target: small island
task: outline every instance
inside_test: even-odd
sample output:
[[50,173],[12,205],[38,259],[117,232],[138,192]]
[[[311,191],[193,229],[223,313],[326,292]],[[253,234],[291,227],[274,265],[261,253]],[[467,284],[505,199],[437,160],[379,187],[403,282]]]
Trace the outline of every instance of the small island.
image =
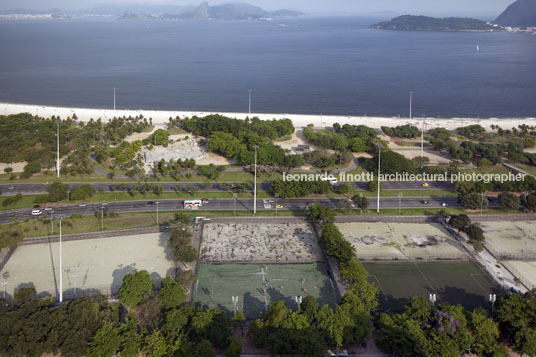
[[373,28],[377,29],[411,31],[491,31],[498,29],[494,26],[483,21],[471,18],[460,18],[456,17],[438,18],[423,16],[404,15],[394,18],[389,21],[381,22],[371,26]]

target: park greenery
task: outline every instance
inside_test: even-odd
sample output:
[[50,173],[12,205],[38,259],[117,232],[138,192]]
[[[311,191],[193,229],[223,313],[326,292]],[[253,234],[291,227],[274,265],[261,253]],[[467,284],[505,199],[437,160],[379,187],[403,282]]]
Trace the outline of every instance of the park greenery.
[[283,198],[294,198],[307,196],[313,194],[322,194],[331,192],[332,186],[329,182],[320,180],[316,181],[301,181],[303,180],[291,181],[278,179],[274,181],[270,187],[270,193],[275,196],[277,194]]
[[415,126],[411,125],[407,125],[392,127],[382,126],[381,129],[385,134],[391,137],[404,138],[415,138],[420,136],[421,135],[421,131]]
[[447,223],[454,228],[459,232],[463,232],[466,233],[469,239],[469,243],[473,246],[476,252],[479,252],[483,250],[485,237],[482,228],[475,224],[471,222],[471,219],[465,214],[451,215]]

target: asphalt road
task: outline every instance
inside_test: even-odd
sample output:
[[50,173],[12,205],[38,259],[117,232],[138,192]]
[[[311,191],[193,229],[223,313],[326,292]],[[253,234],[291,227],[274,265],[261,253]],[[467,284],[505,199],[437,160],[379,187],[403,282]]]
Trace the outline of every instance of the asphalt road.
[[[74,205],[65,205],[52,207],[54,211],[45,211],[44,207],[40,208],[43,212],[41,216],[31,216],[32,208],[4,211],[0,211],[0,223],[10,223],[16,216],[18,220],[35,219],[53,214],[56,218],[59,213],[68,216],[75,214],[91,215],[101,211],[102,204],[87,204],[86,206]],[[416,197],[400,198],[380,198],[380,208],[398,208],[400,203],[400,208],[439,208],[444,202],[450,207],[460,207],[457,202],[457,197]],[[122,202],[111,202],[107,203],[110,212],[122,213],[135,212],[156,212],[157,205],[156,201],[124,201]],[[309,203],[321,203],[327,206],[335,208],[338,206],[340,199],[333,198],[325,199],[278,199],[277,204],[283,206],[283,209],[291,209],[296,210],[305,209]],[[233,210],[235,206],[234,199],[210,199],[209,204],[205,204],[199,209],[206,210]],[[183,200],[160,200],[158,204],[159,211],[166,211],[183,210]],[[265,210],[275,210],[275,199],[257,199],[257,210],[261,212]],[[253,199],[236,199],[236,210],[253,210]],[[377,207],[375,198],[369,198],[369,210]],[[488,197],[491,206],[497,206],[497,198]],[[423,205],[423,199],[429,202]]]
[[[188,187],[195,188],[199,191],[209,192],[230,190],[232,183],[209,183],[209,184],[198,182],[151,182],[148,184],[158,184],[162,186],[164,192],[175,192],[180,188]],[[384,182],[383,190],[423,190],[452,189],[453,185],[449,182],[438,181],[432,182],[427,182],[429,187],[423,187],[423,182],[395,181]],[[41,183],[15,184],[0,184],[0,190],[3,195],[13,195],[18,193],[25,194],[39,194],[46,193],[49,185]],[[122,183],[118,182],[104,182],[100,183],[89,183],[98,191],[110,192],[119,191],[118,186]],[[350,184],[357,188],[364,190],[368,190],[368,183],[364,182],[352,182]],[[258,182],[258,189],[266,191],[270,188],[272,182]],[[85,183],[65,183],[69,185],[69,191]],[[135,186],[135,183],[126,183],[130,186]],[[336,187],[343,183],[337,183]]]

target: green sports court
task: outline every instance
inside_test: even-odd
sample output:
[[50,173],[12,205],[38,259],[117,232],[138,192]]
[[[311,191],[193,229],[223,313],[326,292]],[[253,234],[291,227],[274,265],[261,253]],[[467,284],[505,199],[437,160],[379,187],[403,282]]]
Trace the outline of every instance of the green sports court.
[[451,304],[459,304],[469,309],[488,304],[488,297],[490,293],[497,291],[498,287],[485,271],[477,263],[467,262],[435,262],[429,263],[417,262],[395,263],[363,263],[364,266],[369,273],[369,280],[377,285],[380,290],[380,309],[385,310],[400,310],[408,300],[414,296],[424,296],[427,300],[432,292],[437,296],[437,303],[447,302]]
[[238,296],[237,309],[242,310],[248,319],[257,318],[271,302],[283,300],[288,308],[297,309],[296,296],[306,297],[310,295],[316,298],[320,305],[336,303],[337,299],[336,288],[330,278],[325,263],[307,264],[199,264],[197,268],[197,278],[193,288],[193,300],[197,305],[213,308],[217,308],[231,315],[235,308],[233,298]]

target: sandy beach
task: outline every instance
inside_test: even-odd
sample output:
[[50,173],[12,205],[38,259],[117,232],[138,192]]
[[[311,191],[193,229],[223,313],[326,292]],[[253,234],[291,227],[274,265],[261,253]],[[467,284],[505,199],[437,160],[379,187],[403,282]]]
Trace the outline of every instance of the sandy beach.
[[[16,114],[25,112],[44,117],[59,116],[64,119],[75,114],[80,121],[87,121],[100,118],[105,121],[113,117],[134,116],[142,115],[147,118],[152,118],[154,124],[166,124],[169,118],[199,116],[204,116],[212,114],[219,114],[235,118],[244,119],[249,116],[258,117],[262,120],[266,120],[287,118],[292,120],[295,127],[300,128],[312,124],[316,127],[329,127],[336,123],[358,125],[362,124],[374,128],[379,128],[383,126],[394,126],[415,123],[422,125],[423,118],[419,118],[389,117],[345,116],[341,115],[335,116],[329,116],[280,113],[248,113],[214,112],[168,111],[133,109],[107,109],[73,108],[7,103],[0,103],[0,114]],[[474,124],[479,124],[487,129],[492,125],[498,125],[506,130],[522,124],[531,125],[536,125],[536,118],[478,118],[431,118],[424,118],[427,128],[441,127],[452,130],[458,127]]]

